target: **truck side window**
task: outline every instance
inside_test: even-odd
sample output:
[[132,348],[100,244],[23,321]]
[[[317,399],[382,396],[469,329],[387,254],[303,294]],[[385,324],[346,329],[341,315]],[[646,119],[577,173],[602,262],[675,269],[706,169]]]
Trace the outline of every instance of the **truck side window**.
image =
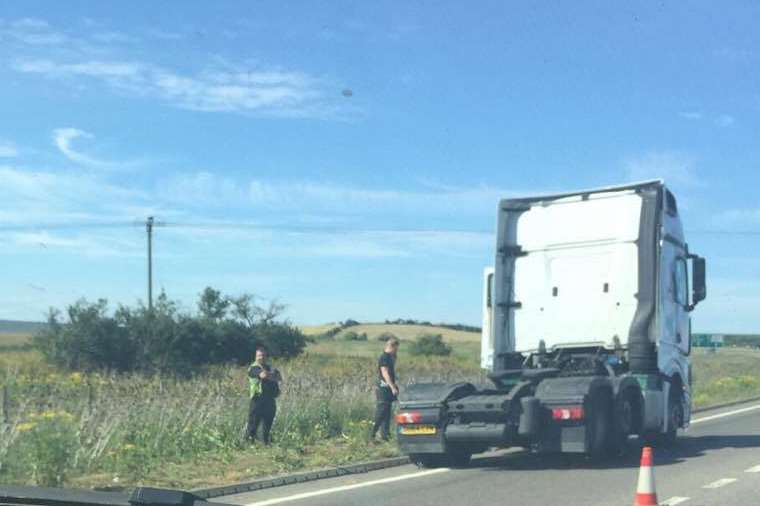
[[676,259],[674,282],[675,282],[675,297],[677,303],[683,306],[688,306],[688,274],[686,260],[683,258]]
[[493,282],[494,274],[489,274],[487,278],[487,295],[486,306],[491,309],[492,305],[493,287]]
[[678,213],[677,208],[676,200],[673,194],[668,190],[666,190],[666,212],[672,216],[677,216]]

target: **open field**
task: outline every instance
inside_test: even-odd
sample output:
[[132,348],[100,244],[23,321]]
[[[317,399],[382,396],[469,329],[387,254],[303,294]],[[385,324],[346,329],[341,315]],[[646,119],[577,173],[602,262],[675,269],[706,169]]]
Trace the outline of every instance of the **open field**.
[[[441,334],[447,343],[480,341],[480,334],[476,332],[460,331],[437,326],[375,323],[367,323],[353,326],[344,329],[335,337],[339,339],[342,334],[352,331],[359,334],[366,333],[369,340],[375,340],[380,335],[384,333],[390,333],[403,340],[411,340],[423,334]],[[307,335],[312,336],[320,334],[325,332],[336,326],[336,324],[325,324],[327,325],[309,326],[304,326],[300,329]]]
[[[322,345],[322,352],[310,347],[303,356],[277,364],[285,379],[273,433],[276,443],[272,448],[250,447],[243,439],[248,403],[246,369],[242,367],[215,367],[190,379],[139,375],[84,374],[59,370],[45,364],[35,351],[0,352],[0,378],[8,394],[8,424],[0,427],[0,482],[55,485],[63,482],[79,486],[155,484],[184,488],[225,483],[296,470],[398,454],[393,444],[371,445],[367,440],[374,404],[375,358],[383,345],[378,341],[361,343],[334,341]],[[484,380],[471,351],[448,357],[403,357],[397,366],[402,386],[410,382],[467,380],[480,383]],[[66,476],[62,482],[56,482],[57,476]]]
[[[65,483],[82,487],[112,485],[152,484],[182,488],[228,483],[267,475],[397,454],[395,445],[369,445],[366,440],[374,402],[375,359],[383,344],[378,341],[343,341],[338,338],[312,343],[303,356],[277,364],[285,379],[274,430],[275,444],[272,448],[251,447],[242,441],[247,405],[245,367],[215,367],[191,379],[137,375],[79,374],[48,367],[34,351],[0,351],[0,379],[8,394],[8,425],[0,425],[0,483],[55,483],[50,481],[60,470],[66,478]],[[694,404],[698,407],[760,395],[760,350],[724,348],[715,353],[694,349]],[[478,341],[463,342],[451,342],[453,353],[450,357],[414,357],[404,354],[403,340],[397,369],[402,383],[423,381],[486,381],[478,365]]]
[[26,346],[30,344],[31,334],[27,333],[19,332],[0,332],[0,351],[4,348],[14,348]]

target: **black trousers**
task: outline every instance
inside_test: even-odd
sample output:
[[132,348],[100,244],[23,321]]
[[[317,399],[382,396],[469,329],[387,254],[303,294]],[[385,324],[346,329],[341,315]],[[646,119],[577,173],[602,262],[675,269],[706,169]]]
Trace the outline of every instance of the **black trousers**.
[[390,425],[392,409],[392,404],[395,399],[390,388],[376,387],[376,408],[373,427],[371,435],[373,438],[380,430],[382,439],[387,440],[390,438]]
[[258,429],[261,424],[262,428],[262,440],[265,444],[269,444],[271,440],[270,434],[272,425],[276,414],[276,402],[274,398],[258,396],[250,400],[248,423],[248,438],[252,441],[256,440]]

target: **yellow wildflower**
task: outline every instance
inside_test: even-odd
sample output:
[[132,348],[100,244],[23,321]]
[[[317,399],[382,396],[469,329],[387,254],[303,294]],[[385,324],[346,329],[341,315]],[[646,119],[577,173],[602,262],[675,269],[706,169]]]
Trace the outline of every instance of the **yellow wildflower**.
[[22,433],[31,431],[36,425],[35,423],[27,422],[26,423],[22,423],[17,426],[17,428],[18,432]]

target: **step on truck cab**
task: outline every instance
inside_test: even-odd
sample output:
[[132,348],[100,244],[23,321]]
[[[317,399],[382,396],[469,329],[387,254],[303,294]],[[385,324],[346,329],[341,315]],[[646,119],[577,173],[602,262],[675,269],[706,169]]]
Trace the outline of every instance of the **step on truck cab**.
[[630,436],[638,435],[653,443],[671,443],[678,429],[688,427],[691,409],[691,339],[690,312],[706,295],[705,260],[688,249],[674,196],[660,180],[592,190],[504,200],[499,203],[495,264],[484,272],[481,361],[491,383],[485,386],[468,383],[410,385],[402,394],[397,421],[398,445],[420,465],[464,465],[473,454],[494,447],[522,446],[537,452],[578,452],[599,456],[619,453]]

